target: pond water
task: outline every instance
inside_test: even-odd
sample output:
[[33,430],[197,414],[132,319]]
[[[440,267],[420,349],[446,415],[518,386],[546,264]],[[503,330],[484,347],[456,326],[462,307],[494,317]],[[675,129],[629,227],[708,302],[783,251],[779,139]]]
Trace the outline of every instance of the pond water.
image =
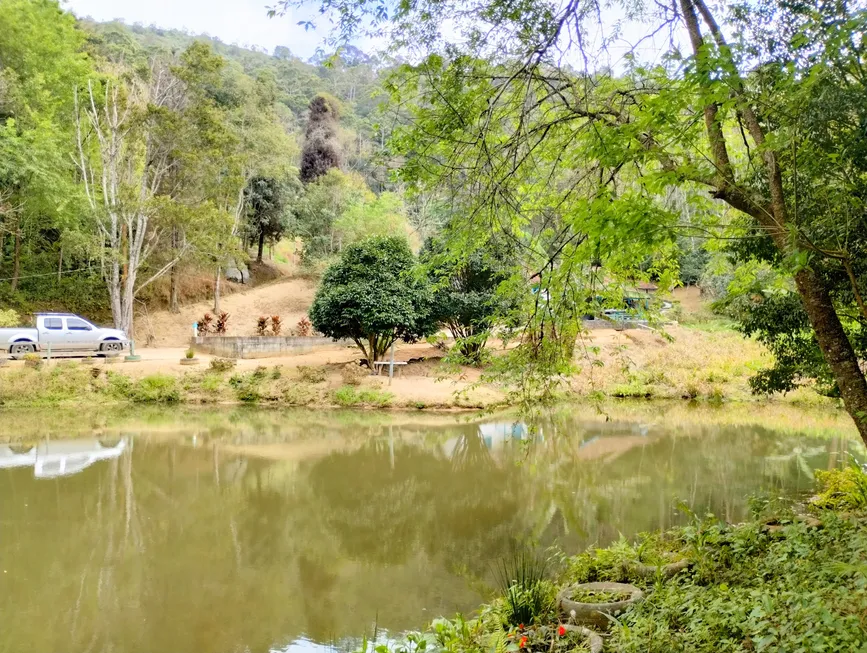
[[686,520],[675,504],[682,500],[694,510],[738,521],[747,514],[747,495],[763,492],[789,496],[811,490],[813,469],[832,467],[864,454],[845,416],[750,408],[691,411],[679,406],[646,407],[606,412],[567,407],[547,417],[533,430],[506,417],[471,418],[453,415],[251,411],[148,411],[129,415],[0,413],[1,432],[18,440],[13,446],[0,445],[0,651],[39,653],[77,652],[206,653],[287,651],[322,648],[352,650],[360,637],[374,629],[394,633],[420,627],[434,616],[470,610],[490,596],[493,567],[520,541],[559,546],[568,552]]

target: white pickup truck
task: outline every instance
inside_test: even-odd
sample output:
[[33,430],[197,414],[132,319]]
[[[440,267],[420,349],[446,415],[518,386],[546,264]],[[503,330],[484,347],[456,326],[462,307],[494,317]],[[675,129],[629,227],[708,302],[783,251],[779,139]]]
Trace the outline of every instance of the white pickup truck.
[[107,328],[101,328],[76,315],[55,313],[41,313],[35,315],[36,327],[25,327],[0,328],[0,352],[5,351],[14,358],[22,358],[28,354],[35,353],[46,354],[50,351],[52,355],[56,353],[78,353],[86,355],[97,353],[112,356],[120,354],[128,344],[128,338],[123,331]]

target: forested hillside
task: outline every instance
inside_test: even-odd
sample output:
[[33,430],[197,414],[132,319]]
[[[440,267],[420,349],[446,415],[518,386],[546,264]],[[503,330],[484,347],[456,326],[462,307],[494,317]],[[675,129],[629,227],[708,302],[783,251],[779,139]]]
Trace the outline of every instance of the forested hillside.
[[[265,244],[295,235],[311,245],[303,255],[310,266],[361,235],[408,228],[403,198],[389,182],[386,166],[380,155],[386,139],[377,110],[383,62],[351,47],[337,56],[318,55],[315,63],[301,61],[284,47],[268,54],[177,31],[78,20],[52,0],[11,0],[0,5],[0,293],[0,305],[23,312],[46,308],[74,310],[130,328],[136,308],[144,304],[177,306],[180,297],[210,295],[227,268],[262,255]],[[333,153],[303,185],[299,179],[305,144],[314,160],[323,146]],[[309,111],[314,98],[322,116]]]

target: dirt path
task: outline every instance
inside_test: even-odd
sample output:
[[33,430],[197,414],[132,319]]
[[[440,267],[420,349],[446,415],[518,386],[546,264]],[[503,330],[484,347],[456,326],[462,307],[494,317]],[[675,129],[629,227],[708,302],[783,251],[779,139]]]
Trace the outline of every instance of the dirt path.
[[[315,280],[292,278],[275,282],[225,296],[221,301],[221,309],[230,313],[229,335],[251,335],[255,333],[256,321],[260,315],[280,315],[287,333],[305,315],[314,297],[316,286]],[[143,313],[137,316],[136,331],[136,342],[139,347],[149,346],[162,348],[173,347],[185,347],[192,333],[192,325],[207,312],[213,313],[213,301],[208,301],[183,306],[177,315],[164,310],[147,315]]]

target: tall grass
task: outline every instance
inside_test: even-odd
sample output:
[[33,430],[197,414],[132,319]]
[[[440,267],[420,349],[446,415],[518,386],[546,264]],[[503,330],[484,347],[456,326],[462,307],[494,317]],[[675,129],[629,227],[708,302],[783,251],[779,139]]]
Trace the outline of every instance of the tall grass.
[[516,549],[512,554],[499,561],[496,570],[498,583],[504,599],[504,620],[511,626],[529,625],[538,621],[551,610],[553,603],[553,595],[552,584],[547,580],[548,570],[548,562],[533,552],[523,549]]

